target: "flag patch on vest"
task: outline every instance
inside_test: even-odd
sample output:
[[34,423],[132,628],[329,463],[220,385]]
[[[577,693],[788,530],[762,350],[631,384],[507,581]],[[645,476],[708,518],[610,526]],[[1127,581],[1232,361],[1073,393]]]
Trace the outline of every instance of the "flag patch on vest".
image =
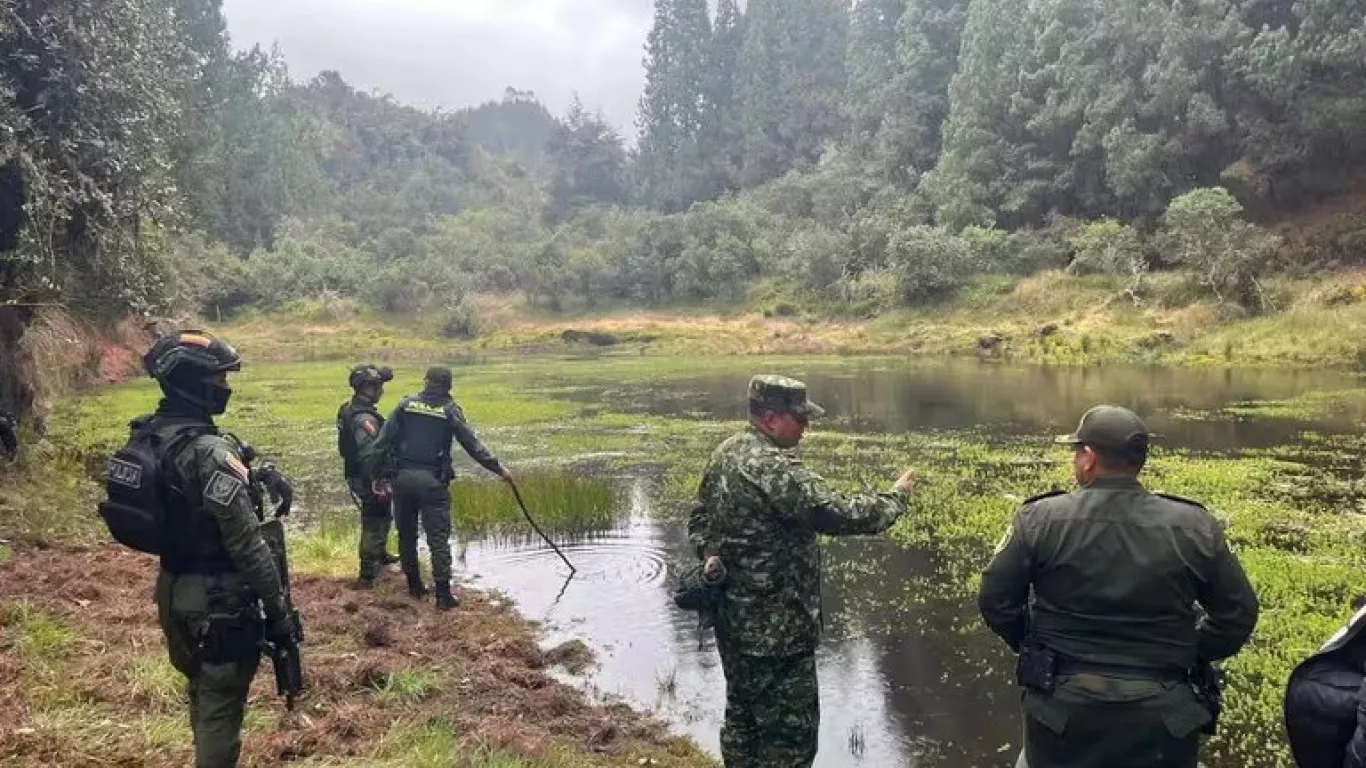
[[242,489],[243,485],[242,481],[230,474],[220,470],[214,472],[209,481],[204,494],[206,498],[223,506],[228,506]]
[[230,453],[225,457],[225,461],[229,468],[242,480],[248,480],[250,475],[249,471],[245,464],[235,456]]

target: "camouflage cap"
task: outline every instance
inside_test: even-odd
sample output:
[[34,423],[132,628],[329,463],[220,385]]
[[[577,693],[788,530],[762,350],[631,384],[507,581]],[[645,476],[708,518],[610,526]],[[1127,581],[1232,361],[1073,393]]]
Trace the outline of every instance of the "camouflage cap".
[[807,399],[807,387],[803,382],[788,377],[777,375],[757,375],[751,379],[748,389],[749,404],[765,410],[788,413],[807,418],[817,418],[825,414],[824,409]]
[[1056,442],[1075,445],[1084,444],[1102,448],[1119,449],[1134,448],[1148,443],[1150,434],[1142,421],[1134,412],[1118,406],[1100,405],[1088,410],[1082,417],[1075,432],[1057,437]]

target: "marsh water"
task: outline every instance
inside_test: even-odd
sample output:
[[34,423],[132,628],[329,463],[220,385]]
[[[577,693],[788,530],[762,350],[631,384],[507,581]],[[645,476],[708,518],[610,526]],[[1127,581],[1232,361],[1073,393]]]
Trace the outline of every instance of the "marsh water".
[[[974,604],[936,597],[930,555],[875,538],[831,540],[824,553],[826,632],[818,658],[822,700],[820,766],[1009,766],[1020,746],[1017,700],[1005,649],[976,622]],[[1348,398],[1348,405],[1310,419],[1258,413],[1257,404],[1322,391],[1357,390],[1362,384],[1350,374],[1323,372],[1164,370],[1137,368],[1054,369],[961,363],[928,364],[803,360],[782,369],[805,380],[830,417],[817,428],[874,435],[929,430],[1025,440],[1037,438],[1042,453],[1047,437],[1070,430],[1081,412],[1098,401],[1124,404],[1144,414],[1163,447],[1220,453],[1293,444],[1303,432],[1355,432],[1363,398]],[[668,565],[687,559],[687,539],[680,525],[662,522],[647,456],[638,470],[614,470],[599,479],[610,486],[615,522],[595,530],[557,533],[580,572],[571,580],[559,559],[536,539],[496,537],[466,541],[460,554],[467,579],[508,594],[528,618],[543,622],[547,643],[582,638],[597,655],[588,683],[594,692],[653,712],[716,754],[724,700],[724,682],[709,632],[700,647],[696,621],[671,606]],[[739,420],[748,372],[697,372],[691,375],[606,381],[575,389],[572,397],[585,408],[709,420]]]

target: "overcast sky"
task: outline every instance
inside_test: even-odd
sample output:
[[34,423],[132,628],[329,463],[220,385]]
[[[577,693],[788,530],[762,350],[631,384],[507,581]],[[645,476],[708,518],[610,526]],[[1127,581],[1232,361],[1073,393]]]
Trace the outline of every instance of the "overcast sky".
[[652,0],[224,0],[230,31],[236,47],[280,43],[294,79],[306,81],[321,70],[338,69],[349,83],[363,90],[378,89],[417,107],[454,109],[501,97],[506,86],[533,91],[552,112],[562,116],[576,91],[588,108],[602,111],[629,139],[634,135],[634,117],[643,82],[643,44],[652,18]]

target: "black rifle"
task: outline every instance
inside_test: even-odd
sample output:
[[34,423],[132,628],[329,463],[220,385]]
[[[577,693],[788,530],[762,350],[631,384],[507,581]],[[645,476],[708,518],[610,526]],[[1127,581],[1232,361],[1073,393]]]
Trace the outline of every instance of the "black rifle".
[[287,612],[291,616],[295,634],[288,642],[264,642],[264,650],[272,658],[278,695],[285,697],[287,710],[293,710],[295,698],[304,690],[304,683],[300,647],[304,639],[302,619],[292,599],[283,525],[278,517],[262,523],[261,534],[271,551],[281,578]]
[[[302,693],[304,685],[300,647],[304,639],[302,617],[293,602],[288,563],[285,534],[282,518],[290,513],[293,495],[292,486],[276,468],[267,461],[258,471],[250,466],[258,455],[250,445],[234,437],[240,447],[244,462],[249,467],[249,491],[258,514],[263,520],[260,530],[262,537],[270,551],[280,578],[287,612],[292,620],[295,635],[285,642],[262,641],[262,649],[271,658],[276,680],[277,694],[286,698],[286,710],[293,710],[296,697]],[[267,493],[276,505],[273,516],[268,520],[264,519],[264,499]]]

